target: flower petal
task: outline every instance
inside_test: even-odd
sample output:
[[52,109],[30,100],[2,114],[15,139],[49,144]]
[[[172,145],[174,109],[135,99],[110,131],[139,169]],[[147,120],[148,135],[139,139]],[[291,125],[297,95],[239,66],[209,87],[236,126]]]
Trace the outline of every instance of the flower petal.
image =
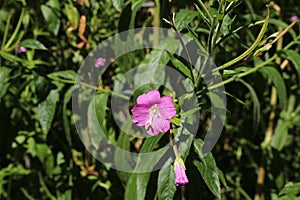
[[153,117],[152,124],[153,129],[156,131],[165,133],[166,132],[170,129],[170,124],[169,120],[167,120],[163,119],[160,115],[157,115]]
[[170,129],[170,121],[168,120],[164,120],[164,124],[160,131],[161,132],[165,133],[166,132]]
[[138,104],[134,106],[131,111],[133,114],[132,122],[133,121],[137,126],[145,126],[147,121],[149,121],[150,117],[149,110],[150,112],[150,109],[148,105],[140,104]]
[[189,182],[187,177],[185,171],[184,167],[181,164],[177,163],[176,164],[175,170],[176,176],[176,180],[175,178],[176,186],[181,186],[185,185]]
[[145,104],[150,106],[151,105],[152,105],[160,103],[161,100],[159,91],[157,90],[152,90],[145,94],[140,95],[137,99],[137,104]]
[[155,136],[159,134],[159,131],[155,130],[151,123],[147,124],[149,123],[146,123],[145,128],[147,133],[152,136]]
[[174,117],[176,114],[176,108],[175,110],[173,99],[169,96],[165,96],[161,98],[161,102],[158,105],[159,111],[162,117],[162,118],[166,119],[170,119]]

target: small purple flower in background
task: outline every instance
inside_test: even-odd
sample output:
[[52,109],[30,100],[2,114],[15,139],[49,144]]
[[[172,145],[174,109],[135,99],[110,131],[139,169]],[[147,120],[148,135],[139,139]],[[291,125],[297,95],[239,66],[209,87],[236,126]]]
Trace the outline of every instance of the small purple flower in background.
[[137,99],[137,103],[132,109],[133,118],[133,122],[138,126],[144,126],[148,134],[152,136],[158,135],[161,132],[166,133],[170,128],[170,119],[176,115],[176,110],[174,106],[174,102],[170,96],[161,97],[158,90],[152,90],[145,94],[140,95]]
[[296,16],[292,16],[291,19],[292,23],[294,21],[298,21],[298,17]]
[[21,47],[16,51],[19,53],[24,53],[28,50],[24,47]]
[[179,157],[178,156],[175,160],[174,164],[175,178],[175,182],[176,186],[182,186],[186,185],[189,181],[186,175],[185,170],[186,170],[183,160]]
[[107,59],[101,57],[99,58],[95,61],[95,67],[97,67],[97,68],[105,66],[106,60]]
[[28,49],[24,47],[20,47],[21,42],[19,40],[16,44],[15,48],[15,52],[18,53],[25,53],[27,50]]

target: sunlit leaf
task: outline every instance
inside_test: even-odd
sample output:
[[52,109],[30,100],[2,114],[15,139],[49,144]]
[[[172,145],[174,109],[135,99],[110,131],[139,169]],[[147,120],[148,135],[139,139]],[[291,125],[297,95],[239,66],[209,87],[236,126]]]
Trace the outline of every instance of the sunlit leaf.
[[271,146],[279,151],[280,151],[284,148],[287,143],[288,133],[288,129],[291,125],[292,124],[288,121],[284,121],[281,119],[279,119],[277,124],[275,128],[274,136],[272,138],[271,142]]
[[116,10],[121,11],[122,7],[124,3],[124,1],[122,0],[112,0],[113,5]]
[[49,0],[45,5],[41,5],[41,10],[45,20],[48,26],[48,28],[54,35],[58,35],[58,33],[60,26],[61,13],[60,12],[60,4],[58,0]]
[[300,182],[297,183],[289,183],[284,186],[284,188],[280,191],[279,195],[281,196],[285,195],[286,199],[291,198],[289,199],[293,199],[300,196],[298,196],[300,192]]
[[185,28],[188,24],[192,22],[194,18],[198,15],[197,12],[185,9],[180,10],[176,15],[175,18],[175,23],[178,30],[180,31]]
[[55,80],[55,79],[59,78],[57,79],[65,79],[70,80],[75,82],[76,77],[77,75],[75,71],[71,70],[66,70],[62,71],[55,72],[48,74],[48,77]]
[[47,49],[42,43],[37,40],[33,39],[25,39],[27,40],[23,40],[20,45],[20,46],[33,49],[43,50],[47,50]]

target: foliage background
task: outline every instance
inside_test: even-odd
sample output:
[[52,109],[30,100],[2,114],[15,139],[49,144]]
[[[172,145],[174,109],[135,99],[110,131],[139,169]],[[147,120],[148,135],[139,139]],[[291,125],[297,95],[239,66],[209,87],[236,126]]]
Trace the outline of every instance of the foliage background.
[[[299,1],[283,0],[271,2],[254,0],[237,1],[227,0],[193,1],[175,0],[171,1],[155,0],[156,7],[147,8],[143,7],[144,0],[76,0],[21,1],[6,0],[0,2],[0,36],[1,40],[0,61],[0,194],[0,199],[178,199],[296,199],[300,192],[300,108],[299,99],[300,61],[299,48],[300,38],[299,31],[300,27],[298,22],[270,48],[258,56],[253,53],[276,38],[272,34],[286,29],[291,22],[290,17],[299,14],[300,6]],[[171,168],[165,169],[147,174],[127,174],[106,167],[92,157],[84,147],[75,129],[70,102],[72,89],[76,73],[88,53],[102,41],[116,33],[137,27],[152,26],[171,27],[161,19],[170,17],[172,12],[176,13],[176,20],[179,30],[184,34],[194,36],[197,40],[210,54],[218,66],[226,63],[246,51],[254,42],[261,29],[262,22],[266,17],[266,4],[270,4],[270,20],[263,38],[253,51],[249,52],[247,62],[241,61],[220,71],[225,82],[227,101],[227,116],[225,126],[219,141],[209,156],[204,159],[196,158],[201,141],[196,139],[186,159],[187,172],[190,182],[185,188],[175,188],[172,181],[175,177]],[[114,77],[130,69],[130,63],[138,64],[156,55],[145,52],[135,52],[118,60],[107,74],[108,89],[112,89]],[[106,102],[96,106],[105,113],[102,118],[106,123],[109,134],[118,142],[120,134],[109,113]],[[201,138],[201,131],[207,128],[210,103],[209,97],[204,93],[198,100],[202,103],[201,122],[198,138]],[[187,64],[173,57],[159,60],[176,68]],[[15,51],[20,46],[28,47],[28,51],[22,54]],[[208,21],[212,15],[216,15],[215,24]],[[216,40],[209,40],[210,34],[214,34]],[[205,86],[201,86],[200,92],[205,91]],[[127,144],[136,145],[136,140]],[[139,179],[144,184],[136,184]],[[247,76],[240,75],[248,71]],[[105,94],[100,97],[109,98]],[[221,8],[231,8],[226,11]],[[172,183],[161,182],[167,180]]]

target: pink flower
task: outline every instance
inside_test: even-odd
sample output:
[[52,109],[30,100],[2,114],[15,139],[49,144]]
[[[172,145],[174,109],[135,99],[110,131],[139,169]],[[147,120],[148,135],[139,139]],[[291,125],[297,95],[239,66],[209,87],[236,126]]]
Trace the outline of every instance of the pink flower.
[[24,53],[28,50],[24,47],[21,47],[18,49],[18,53]]
[[106,59],[101,57],[99,58],[95,61],[95,67],[99,68],[97,67],[103,67],[105,65],[106,61]]
[[161,132],[167,132],[170,128],[170,119],[176,115],[176,110],[174,106],[174,103],[171,97],[169,96],[160,97],[160,94],[158,90],[152,90],[145,94],[140,95],[137,99],[137,104],[132,108],[133,118],[133,122],[138,126],[144,126],[148,134],[152,136],[158,135]]
[[178,156],[175,160],[174,169],[176,178],[175,179],[176,186],[182,186],[186,185],[189,181],[187,178],[185,171],[186,168],[185,167],[183,160],[179,157]]
[[292,23],[294,21],[298,21],[298,16],[292,16],[291,19]]

